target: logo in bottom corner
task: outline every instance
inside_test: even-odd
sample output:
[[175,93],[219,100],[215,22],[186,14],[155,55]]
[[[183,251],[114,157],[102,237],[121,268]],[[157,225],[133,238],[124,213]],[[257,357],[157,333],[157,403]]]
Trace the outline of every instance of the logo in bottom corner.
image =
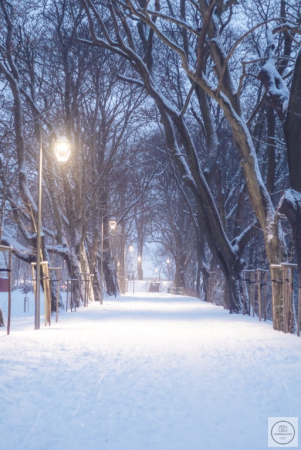
[[280,421],[279,421],[274,424],[271,430],[271,436],[274,441],[278,444],[282,445],[286,445],[292,442],[296,434],[294,426],[289,422],[284,420]]

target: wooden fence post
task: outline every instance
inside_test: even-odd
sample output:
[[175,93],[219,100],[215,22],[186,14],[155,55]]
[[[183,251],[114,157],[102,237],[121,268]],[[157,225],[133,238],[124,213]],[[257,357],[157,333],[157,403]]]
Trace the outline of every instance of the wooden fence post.
[[297,335],[300,336],[300,329],[301,311],[301,281],[299,278],[298,289],[298,318],[297,331]]
[[252,303],[252,308],[253,312],[252,313],[253,317],[255,317],[255,282],[255,273],[252,271],[250,275],[250,303]]
[[265,272],[264,279],[264,289],[263,293],[264,299],[264,321],[266,321],[267,317],[267,272]]
[[[13,247],[11,246],[6,246],[0,245],[0,251],[3,252],[9,251],[8,264],[8,268],[1,268],[1,272],[4,272],[8,273],[8,282],[7,286],[8,298],[7,329],[7,335],[11,334],[10,333],[11,317],[11,304],[12,298],[11,294],[12,284],[12,278],[11,274],[12,270],[12,255]],[[0,321],[3,322],[3,327],[4,325],[4,319],[3,314],[0,307]]]
[[[281,289],[281,284],[283,283],[282,278],[282,266],[278,264],[272,264],[271,267],[272,281],[271,279],[272,285],[272,296],[273,318],[273,329],[281,331],[282,329],[282,319],[281,321],[282,313],[281,308],[282,298],[282,293],[283,289]],[[280,270],[280,275],[279,273]]]
[[262,310],[261,297],[261,274],[260,269],[257,269],[257,290],[258,308],[258,313],[259,321],[261,321]]
[[245,273],[243,270],[242,276],[242,280],[243,296],[243,315],[245,315],[245,279],[244,277]]
[[282,310],[283,332],[286,333],[288,332],[288,269],[283,264],[282,267],[282,290],[283,306]]
[[291,333],[292,333],[292,328],[294,319],[293,304],[293,268],[294,267],[290,266],[288,272],[289,270],[289,285],[288,289],[289,297],[289,319],[288,332]]

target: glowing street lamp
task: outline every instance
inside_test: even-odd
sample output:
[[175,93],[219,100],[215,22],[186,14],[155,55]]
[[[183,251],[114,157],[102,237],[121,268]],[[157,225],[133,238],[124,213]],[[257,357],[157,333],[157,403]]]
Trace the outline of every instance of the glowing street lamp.
[[131,244],[128,248],[130,252],[133,252],[134,250],[134,246],[132,245]]
[[[37,245],[36,268],[36,286],[35,309],[35,329],[40,329],[40,277],[41,255],[41,220],[42,198],[42,168],[43,158],[42,131],[42,127],[40,124],[39,151],[38,181],[38,209],[37,214]],[[71,151],[71,144],[65,136],[61,136],[53,144],[56,157],[60,162],[66,162],[70,155]]]
[[109,220],[109,225],[111,230],[114,230],[116,228],[117,222],[115,217],[111,217]]
[[68,159],[71,153],[71,145],[67,138],[64,136],[59,136],[52,146],[54,146],[54,150],[56,157],[59,162],[66,162]]

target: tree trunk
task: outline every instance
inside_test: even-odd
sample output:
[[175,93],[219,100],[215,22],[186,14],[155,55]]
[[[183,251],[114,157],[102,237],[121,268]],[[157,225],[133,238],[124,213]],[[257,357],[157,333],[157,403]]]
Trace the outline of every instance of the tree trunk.
[[301,50],[300,48],[297,58],[295,66],[290,95],[287,113],[284,125],[284,132],[287,148],[287,154],[291,186],[296,192],[301,192],[301,133],[300,134],[301,126]]
[[3,314],[1,307],[0,309],[0,327],[4,327],[5,326]]
[[297,192],[291,189],[285,191],[280,201],[279,208],[279,212],[286,215],[290,223],[292,230],[298,267],[300,270],[301,266],[301,193]]
[[270,193],[273,193],[274,189],[275,179],[276,159],[275,130],[275,114],[273,108],[267,104],[267,131],[268,135],[267,140],[267,147],[268,165],[267,184],[267,188]]
[[84,297],[83,290],[80,283],[81,275],[80,255],[80,251],[76,252],[76,248],[72,248],[73,252],[71,253],[70,257],[66,258],[66,263],[68,270],[70,279],[78,281],[72,283],[75,283],[75,297],[77,305],[78,306],[79,306],[81,301],[83,301]]
[[209,300],[208,296],[209,290],[209,274],[207,268],[204,266],[206,265],[202,265],[201,271],[202,273],[203,283],[204,301],[208,302]]
[[[81,265],[81,272],[85,274],[90,274],[90,268],[88,262],[87,254],[84,242],[81,242],[80,260],[81,262],[80,267]],[[89,300],[92,302],[94,302],[94,292],[93,288],[92,283],[89,283],[88,294]],[[84,275],[85,276],[81,278],[88,278],[88,276]]]
[[175,267],[176,265],[175,271],[174,286],[177,287],[182,287],[185,289],[186,286],[185,281],[185,271],[184,267],[185,263],[185,255],[181,255],[180,257],[176,257],[175,260]]

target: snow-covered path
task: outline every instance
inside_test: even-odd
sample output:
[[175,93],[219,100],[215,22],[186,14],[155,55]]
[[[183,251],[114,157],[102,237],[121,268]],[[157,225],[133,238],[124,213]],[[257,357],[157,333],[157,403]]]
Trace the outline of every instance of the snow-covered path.
[[61,313],[59,323],[37,331],[33,331],[33,320],[23,319],[13,322],[10,337],[0,332],[0,450],[247,450],[267,449],[267,422],[269,416],[284,417],[301,416],[301,338],[273,331],[270,324],[259,323],[253,318],[230,315],[220,307],[210,305],[193,298],[177,297],[167,294],[138,294],[134,297],[128,296],[107,300],[103,306],[95,304],[71,314]]

